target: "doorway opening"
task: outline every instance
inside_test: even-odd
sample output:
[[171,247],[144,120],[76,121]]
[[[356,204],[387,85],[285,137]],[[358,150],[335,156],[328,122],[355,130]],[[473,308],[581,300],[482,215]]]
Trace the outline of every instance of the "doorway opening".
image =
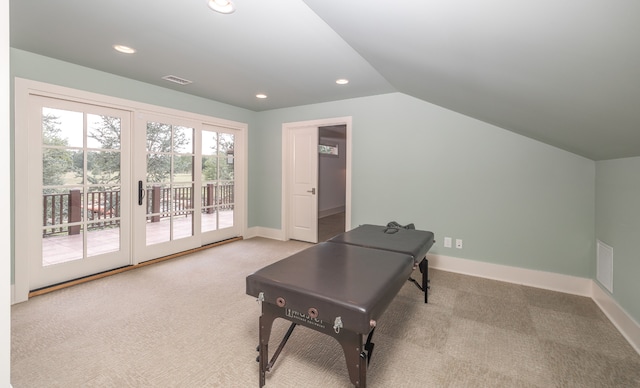
[[351,117],[338,118],[289,123],[284,123],[282,130],[283,151],[282,164],[282,231],[284,240],[292,239],[314,243],[324,241],[342,232],[350,229],[351,205]]
[[318,127],[318,229],[318,242],[325,241],[338,234],[345,232],[346,177],[346,124]]

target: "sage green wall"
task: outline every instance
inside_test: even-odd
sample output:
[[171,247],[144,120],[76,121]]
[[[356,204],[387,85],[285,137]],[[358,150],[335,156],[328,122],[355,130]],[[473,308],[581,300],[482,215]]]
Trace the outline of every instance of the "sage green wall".
[[[281,123],[345,116],[353,117],[353,141],[352,224],[386,222],[392,219],[402,223],[414,222],[418,227],[435,231],[438,241],[432,252],[458,257],[586,277],[591,277],[593,270],[595,224],[594,195],[595,167],[594,162],[408,96],[397,93],[257,113],[67,63],[11,48],[11,75],[128,99],[249,123],[249,226],[281,228]],[[442,248],[443,236],[464,239],[464,250]]]
[[[438,240],[431,252],[445,255],[582,277],[591,277],[594,259],[595,191],[595,165],[592,161],[400,93],[389,94],[258,113],[257,124],[250,133],[251,138],[249,179],[251,183],[249,226],[281,227],[281,123],[348,116],[353,119],[352,158],[352,225],[367,223],[381,224],[393,220],[403,223],[414,222],[418,228],[434,231]],[[463,249],[443,248],[443,236],[463,239]]]
[[[636,321],[640,323],[640,250],[638,246],[640,235],[640,157],[628,158],[596,162],[596,238],[613,247],[613,297]],[[594,265],[593,276],[594,280],[596,276]]]

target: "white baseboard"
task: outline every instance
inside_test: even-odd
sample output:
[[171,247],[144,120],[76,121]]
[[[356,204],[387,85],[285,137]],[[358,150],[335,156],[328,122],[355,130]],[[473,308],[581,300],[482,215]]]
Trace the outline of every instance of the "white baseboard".
[[262,227],[251,227],[246,230],[245,238],[262,237],[282,241],[284,241],[284,233],[281,229],[277,229]]
[[633,319],[610,295],[608,292],[604,291],[598,283],[592,280],[592,298],[594,301],[627,340],[636,351],[640,354],[640,324]]
[[337,214],[344,212],[345,212],[345,205],[337,207],[318,211],[318,217],[321,218],[327,217],[332,215]]
[[485,278],[519,284],[577,295],[592,297],[592,280],[590,279],[560,274],[508,266],[471,260],[439,255],[428,255],[429,262],[429,266],[438,269]]
[[441,270],[512,283],[588,297],[592,298],[599,307],[627,340],[634,349],[640,354],[640,325],[606,292],[592,279],[583,278],[560,274],[514,267],[440,255],[428,255],[429,267]]
[[16,287],[13,283],[10,287],[10,294],[11,292],[10,299],[11,305],[24,302],[28,300],[28,292],[27,290],[22,294],[16,292]]

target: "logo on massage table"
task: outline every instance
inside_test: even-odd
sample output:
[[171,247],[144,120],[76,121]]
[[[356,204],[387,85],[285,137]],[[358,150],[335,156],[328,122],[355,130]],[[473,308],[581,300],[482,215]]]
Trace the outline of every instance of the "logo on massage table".
[[304,314],[294,310],[288,308],[284,310],[287,317],[302,321],[308,324],[316,326],[324,329],[325,325],[321,319],[313,318],[307,314]]

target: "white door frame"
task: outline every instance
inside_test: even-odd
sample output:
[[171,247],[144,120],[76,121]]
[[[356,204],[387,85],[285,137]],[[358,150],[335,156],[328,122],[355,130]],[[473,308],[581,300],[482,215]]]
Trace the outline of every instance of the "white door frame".
[[[291,174],[290,169],[291,156],[289,153],[290,147],[290,132],[300,128],[318,127],[345,125],[346,129],[346,182],[345,205],[345,230],[351,230],[351,186],[352,180],[351,176],[352,154],[352,117],[342,117],[307,121],[283,123],[282,130],[282,177],[281,218],[281,231],[282,239],[286,241],[290,239],[289,224],[289,202]],[[318,187],[317,182],[315,187]]]
[[[243,207],[239,210],[239,230],[242,235],[246,235],[248,197],[246,192],[248,176],[247,171],[247,140],[248,124],[149,104],[56,85],[16,77],[14,85],[15,117],[15,150],[25,150],[29,145],[27,136],[28,120],[29,95],[33,94],[72,101],[99,105],[132,112],[134,122],[140,112],[150,112],[193,120],[206,124],[237,129],[241,132],[242,143],[238,145],[242,148],[243,161],[236,167],[240,177],[236,183],[240,185],[236,197],[236,205]],[[18,216],[28,205],[25,196],[20,195],[21,190],[28,190],[27,175],[29,160],[27,153],[23,152],[16,152],[14,156],[14,192],[15,204],[13,212],[14,224],[14,286],[12,298],[12,303],[18,303],[28,300],[29,291],[28,242],[24,237],[28,235],[29,226],[27,220]],[[133,185],[132,189],[137,199],[137,185]],[[132,252],[132,264],[138,264]],[[136,131],[135,124],[132,130]]]

